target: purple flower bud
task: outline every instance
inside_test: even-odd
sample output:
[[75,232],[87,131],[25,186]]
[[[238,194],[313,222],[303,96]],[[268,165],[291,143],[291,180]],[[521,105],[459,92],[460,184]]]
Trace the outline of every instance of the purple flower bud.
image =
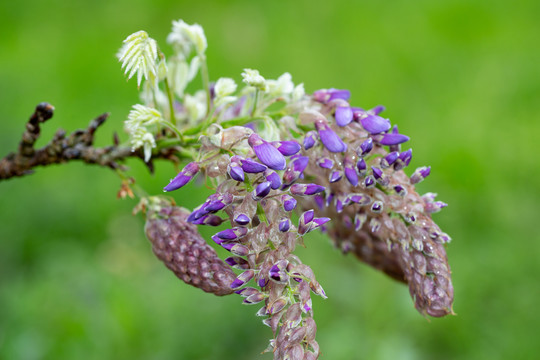
[[365,130],[372,134],[377,134],[382,133],[390,129],[391,125],[388,119],[385,119],[379,116],[375,115],[369,115],[366,117],[361,119],[360,121]]
[[349,166],[345,166],[344,171],[346,177],[349,182],[352,186],[357,186],[359,181],[358,175],[355,169]]
[[275,190],[276,189],[280,188],[282,184],[281,179],[281,177],[274,171],[267,169],[269,170],[266,170],[264,175],[265,175],[267,182],[268,180],[271,184],[271,188]]
[[236,289],[244,285],[251,280],[254,276],[255,275],[254,270],[247,270],[239,275],[231,284],[230,286],[232,289]]
[[401,185],[395,185],[394,188],[395,192],[400,196],[403,197],[407,194],[407,190]]
[[371,202],[371,198],[367,195],[363,194],[350,194],[347,196],[350,202],[353,202],[358,204],[362,206],[369,204]]
[[294,171],[302,173],[305,169],[307,166],[309,162],[309,157],[305,156],[299,156],[294,158],[291,162],[291,167]]
[[376,180],[380,180],[381,179],[383,175],[383,171],[380,168],[376,167],[372,167],[372,171],[373,175]]
[[280,260],[274,264],[270,269],[268,274],[270,279],[278,283],[287,283],[289,278],[289,276],[286,271],[288,265],[288,261],[286,260]]
[[345,205],[344,200],[344,198],[340,196],[339,195],[336,199],[335,204],[336,211],[337,213],[341,213],[342,212]]
[[270,168],[276,170],[284,170],[286,165],[286,161],[282,153],[271,144],[263,140],[260,136],[254,133],[248,138],[248,143],[253,149],[256,155],[261,162]]
[[382,145],[395,145],[403,143],[410,140],[408,136],[400,134],[387,133],[386,135],[385,133],[380,141],[381,146]]
[[386,109],[385,108],[383,105],[379,105],[373,108],[374,109],[369,110],[370,113],[374,115],[377,115]]
[[322,89],[314,92],[313,95],[314,100],[322,103],[326,103],[329,101],[337,99],[348,100],[350,97],[350,91],[348,90],[330,89]]
[[353,112],[351,108],[350,107],[342,106],[338,106],[335,111],[335,115],[334,113],[336,124],[340,126],[345,126],[349,124],[353,119]]
[[314,218],[314,211],[312,210],[308,210],[301,215],[299,220],[298,231],[299,235],[303,235],[310,231],[311,225],[311,223]]
[[306,133],[303,143],[304,149],[307,150],[311,148],[316,145],[317,139],[317,133],[314,131],[308,131],[310,132]]
[[373,148],[373,141],[371,137],[369,138],[367,138],[359,147],[356,151],[358,155],[358,156],[362,157],[369,153]]
[[241,161],[243,171],[247,172],[248,173],[257,173],[264,172],[267,168],[266,166],[259,163],[255,161],[249,159],[245,159]]
[[267,309],[270,316],[271,315],[276,314],[283,310],[286,306],[288,304],[288,300],[286,298],[280,297],[270,304],[269,305]]
[[374,201],[371,207],[371,211],[375,213],[381,213],[383,209],[383,205],[382,201]]
[[372,233],[376,233],[381,227],[381,222],[376,218],[372,218],[369,225]]
[[191,162],[186,165],[180,173],[173,179],[170,182],[167,186],[165,186],[163,190],[166,192],[176,190],[184,186],[193,178],[195,174],[197,174],[199,170],[199,166],[197,162]]
[[372,175],[368,175],[364,180],[364,185],[366,188],[370,188],[374,186],[375,186],[376,181]]
[[279,223],[279,229],[281,232],[285,232],[289,231],[291,223],[290,219],[288,218],[283,218]]
[[315,126],[319,134],[320,139],[323,144],[329,151],[334,152],[343,152],[347,150],[347,146],[341,139],[328,125],[325,121],[320,120],[315,122]]
[[225,240],[222,239],[216,235],[212,235],[211,238],[216,244],[221,245]]
[[259,292],[256,288],[250,287],[247,287],[233,291],[237,294],[242,296],[243,297],[247,297],[257,293],[259,293]]
[[187,221],[191,223],[201,218],[209,213],[208,211],[204,210],[204,208],[211,202],[207,200],[206,202],[202,204],[198,207],[188,216]]
[[246,246],[238,243],[232,242],[224,242],[220,244],[223,248],[224,248],[229,251],[233,254],[239,256],[247,256],[249,253],[249,248]]
[[262,301],[266,298],[266,295],[260,292],[255,293],[245,298],[243,302],[244,304],[248,304],[248,305],[260,303]]
[[324,208],[325,204],[324,201],[324,197],[320,195],[315,195],[314,198],[315,203],[316,203],[319,208],[320,209]]
[[351,95],[349,90],[341,89],[332,89],[334,88],[330,89],[329,88],[328,92],[330,95],[328,101],[331,101],[337,99],[341,99],[347,101],[349,100]]
[[256,201],[258,201],[265,197],[270,193],[271,189],[271,183],[270,181],[266,181],[257,185],[256,189],[252,192],[252,198]]
[[234,221],[238,224],[243,226],[248,224],[250,223],[250,219],[246,214],[240,213],[234,217]]
[[431,168],[430,166],[426,167],[425,166],[423,167],[417,168],[410,178],[410,182],[411,184],[415,184],[420,182],[424,180],[430,173]]
[[443,208],[448,206],[449,205],[441,201],[436,201],[434,202],[430,202],[426,203],[425,207],[425,211],[429,213],[436,213],[440,211]]
[[398,158],[399,156],[399,152],[395,151],[390,153],[383,158],[381,159],[380,164],[381,168],[385,169],[386,168],[390,167]]
[[332,192],[330,195],[329,193],[326,199],[326,206],[329,207],[331,205],[333,200],[335,196]]
[[378,183],[384,186],[388,185],[389,181],[389,179],[380,168],[376,167],[372,167],[372,170],[373,176]]
[[320,218],[316,218],[312,221],[313,225],[310,231],[314,230],[320,227],[330,221],[331,219],[326,217],[322,217]]
[[301,146],[298,142],[293,140],[288,140],[290,141],[280,141],[273,143],[272,143],[278,150],[281,154],[285,156],[289,156],[293,155],[297,153],[301,150]]
[[391,132],[393,134],[399,134],[398,126],[397,124],[393,126]]
[[343,174],[341,171],[332,171],[329,177],[329,181],[330,183],[334,183],[338,181],[342,178]]
[[364,176],[367,169],[367,165],[364,159],[362,158],[357,162],[356,166],[358,171],[360,175]]
[[223,240],[235,240],[243,237],[247,234],[248,230],[247,228],[243,227],[235,227],[235,228],[223,230],[214,235]]
[[354,222],[355,226],[355,231],[359,231],[360,230],[367,219],[367,214],[363,213],[357,213],[355,216]]
[[268,282],[268,279],[267,279],[263,277],[261,277],[257,282],[257,283],[260,288],[264,288]]
[[242,168],[239,164],[235,163],[229,163],[227,167],[227,172],[232,179],[238,181],[243,182],[245,178],[244,176],[244,172]]
[[293,184],[290,189],[291,194],[303,196],[304,195],[313,195],[324,191],[326,187],[315,184]]
[[331,159],[325,157],[317,159],[317,163],[318,165],[323,168],[330,169],[333,167],[334,163]]
[[225,262],[230,266],[237,269],[245,270],[249,269],[249,262],[246,260],[240,257],[235,256],[233,257],[229,257],[225,259]]
[[219,226],[224,220],[220,217],[216,215],[210,214],[211,215],[206,215],[192,222],[193,224],[200,225]]
[[296,208],[297,202],[293,197],[287,194],[284,194],[281,198],[285,211],[291,211]]

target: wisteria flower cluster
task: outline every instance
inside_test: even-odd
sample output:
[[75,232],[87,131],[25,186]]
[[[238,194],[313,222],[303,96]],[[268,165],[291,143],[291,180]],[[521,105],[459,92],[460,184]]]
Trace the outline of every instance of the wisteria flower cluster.
[[[409,138],[382,116],[383,105],[367,110],[350,104],[350,91],[332,88],[319,90],[310,95],[305,93],[303,84],[294,84],[288,72],[274,80],[265,79],[257,70],[243,69],[241,88],[232,78],[220,78],[211,83],[206,64],[207,41],[202,27],[175,20],[167,40],[174,50],[168,59],[147,32],[141,31],[128,36],[118,54],[128,78],[136,75],[141,91],[141,104],[134,105],[125,124],[133,150],[143,147],[145,160],[150,163],[160,148],[174,146],[176,150],[173,160],[188,163],[164,188],[165,193],[187,186],[197,175],[215,192],[193,210],[177,207],[171,198],[163,196],[143,197],[139,206],[147,211],[146,233],[158,258],[184,282],[219,296],[237,293],[243,303],[258,306],[257,314],[274,334],[267,349],[277,359],[318,359],[319,352],[311,295],[327,296],[311,268],[294,254],[296,246],[304,243],[304,236],[314,230],[326,233],[334,245],[344,253],[352,253],[363,261],[400,281],[408,283],[416,308],[423,314],[438,317],[452,313],[453,289],[445,249],[450,237],[433,222],[431,215],[446,206],[431,192],[420,197],[414,186],[430,175],[431,168],[424,166],[405,174],[412,161],[412,149],[403,148]],[[223,226],[210,240],[231,254],[223,260],[199,233],[196,226]],[[199,74],[204,88],[189,94],[185,89]]]

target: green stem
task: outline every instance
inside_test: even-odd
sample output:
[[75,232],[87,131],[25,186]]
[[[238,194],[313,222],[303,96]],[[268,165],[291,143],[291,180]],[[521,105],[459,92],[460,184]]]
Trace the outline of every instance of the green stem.
[[253,108],[251,113],[251,117],[254,117],[256,111],[258,100],[259,95],[259,91],[257,88],[255,93],[254,100]]
[[161,123],[165,125],[177,135],[182,143],[185,144],[184,138],[181,132],[177,129],[175,125],[165,120],[162,120]]
[[165,77],[164,82],[165,89],[167,94],[169,105],[170,117],[172,124],[176,125],[176,122],[174,108],[174,103],[172,91],[169,85],[167,77]]
[[207,106],[206,113],[208,114],[210,113],[211,103],[211,97],[209,83],[209,75],[207,63],[206,58],[204,54],[198,54],[198,55],[201,60],[201,74],[203,85],[203,87],[206,93]]

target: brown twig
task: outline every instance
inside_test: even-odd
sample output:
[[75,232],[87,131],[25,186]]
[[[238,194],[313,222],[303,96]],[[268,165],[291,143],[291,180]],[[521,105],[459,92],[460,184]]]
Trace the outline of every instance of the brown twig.
[[[95,164],[116,169],[122,169],[121,162],[128,158],[133,157],[144,159],[142,151],[131,151],[130,147],[119,145],[117,135],[115,133],[113,145],[98,148],[93,147],[94,135],[96,131],[106,120],[109,114],[105,113],[90,122],[89,126],[85,129],[75,131],[67,136],[65,130],[59,129],[47,145],[39,149],[35,149],[34,145],[40,135],[40,124],[52,118],[54,107],[47,103],[39,103],[26,125],[26,130],[23,134],[19,145],[18,152],[9,154],[0,161],[0,181],[14,177],[24,176],[33,173],[33,167],[63,163],[75,160],[79,160],[89,164]],[[153,155],[153,158],[163,158],[175,160],[175,148],[166,148]],[[146,164],[152,173],[153,165],[151,161]]]

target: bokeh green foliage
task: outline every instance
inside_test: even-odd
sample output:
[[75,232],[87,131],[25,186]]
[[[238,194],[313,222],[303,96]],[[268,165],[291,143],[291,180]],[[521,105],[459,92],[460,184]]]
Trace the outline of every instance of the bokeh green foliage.
[[[385,113],[409,137],[414,151],[412,167],[432,165],[432,175],[418,187],[421,192],[434,191],[451,206],[433,217],[454,239],[448,249],[455,285],[457,316],[428,321],[415,312],[406,287],[336,251],[323,236],[313,236],[298,253],[313,268],[330,299],[314,301],[320,346],[326,359],[526,359],[538,354],[540,243],[536,224],[540,201],[538,148],[540,93],[539,1],[353,1],[339,0],[330,2],[296,1],[40,1],[0,1],[0,129],[0,155],[15,149],[25,122],[37,103],[44,100],[56,105],[55,117],[43,127],[42,146],[59,126],[69,130],[86,126],[89,120],[106,111],[112,115],[97,136],[99,145],[110,144],[112,131],[122,132],[122,121],[138,98],[135,81],[126,83],[114,55],[126,35],[144,28],[167,51],[165,39],[174,18],[202,24],[209,42],[208,57],[211,77],[228,76],[239,80],[243,67],[257,68],[269,79],[290,71],[295,82],[304,82],[308,92],[327,87],[348,88],[353,92],[352,104],[368,108],[382,103],[388,107]],[[129,215],[135,201],[115,199],[119,178],[109,170],[74,163],[40,169],[32,176],[0,182],[0,359],[255,359],[271,334],[254,315],[256,308],[242,306],[238,297],[217,298],[182,284],[154,258],[142,230],[142,217]],[[150,193],[158,193],[176,171],[170,164],[158,163],[154,177],[141,164],[130,160],[131,173]],[[189,187],[173,194],[180,204],[192,208],[208,191]]]

